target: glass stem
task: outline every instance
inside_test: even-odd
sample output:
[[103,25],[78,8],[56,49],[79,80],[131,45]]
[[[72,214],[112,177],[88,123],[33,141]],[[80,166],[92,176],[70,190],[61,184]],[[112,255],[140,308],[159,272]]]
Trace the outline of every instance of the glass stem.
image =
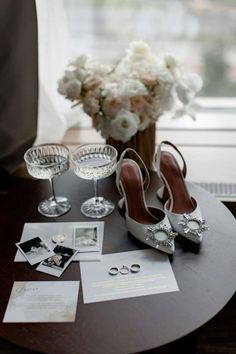
[[49,178],[49,180],[51,187],[52,194],[52,198],[51,198],[53,202],[57,203],[57,200],[56,200],[54,187],[53,178]]
[[98,191],[98,185],[97,178],[94,178],[94,193],[95,203],[98,203],[99,202]]

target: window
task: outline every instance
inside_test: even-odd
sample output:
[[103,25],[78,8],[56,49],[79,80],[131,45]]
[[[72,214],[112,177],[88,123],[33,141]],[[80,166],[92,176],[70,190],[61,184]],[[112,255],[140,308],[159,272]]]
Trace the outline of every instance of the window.
[[[192,174],[191,179],[197,181],[223,181],[236,182],[236,170],[231,167],[231,161],[235,158],[236,136],[236,78],[236,0],[230,0],[98,0],[64,0],[75,55],[86,53],[103,62],[115,61],[122,56],[127,45],[130,41],[140,39],[146,41],[154,51],[159,52],[168,51],[176,54],[190,70],[199,73],[203,79],[204,84],[199,101],[202,107],[197,114],[197,121],[193,121],[188,117],[173,121],[167,119],[158,121],[157,141],[165,139],[174,141],[177,145],[181,146]],[[79,133],[81,139],[83,134]],[[224,161],[223,165],[220,161]]]
[[87,53],[101,61],[114,61],[123,55],[124,49],[130,41],[140,39],[146,41],[154,51],[168,51],[177,54],[187,66],[204,77],[204,85],[201,95],[205,97],[234,97],[236,93],[236,10],[235,0],[123,0],[63,0],[66,9],[75,53],[79,54]]

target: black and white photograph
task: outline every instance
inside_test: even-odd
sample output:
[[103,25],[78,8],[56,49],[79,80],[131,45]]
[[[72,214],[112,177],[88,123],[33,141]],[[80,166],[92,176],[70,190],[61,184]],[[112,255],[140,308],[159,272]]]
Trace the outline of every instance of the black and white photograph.
[[33,265],[38,263],[48,258],[49,257],[54,255],[54,253],[46,243],[38,236],[25,241],[16,243],[17,248],[18,248],[30,264]]
[[53,248],[54,255],[51,256],[40,263],[36,270],[49,274],[59,277],[64,271],[73,259],[76,254],[78,250],[60,245],[56,245],[54,249]]
[[88,252],[99,251],[99,240],[97,227],[75,227],[74,230],[74,247],[80,251],[78,252]]

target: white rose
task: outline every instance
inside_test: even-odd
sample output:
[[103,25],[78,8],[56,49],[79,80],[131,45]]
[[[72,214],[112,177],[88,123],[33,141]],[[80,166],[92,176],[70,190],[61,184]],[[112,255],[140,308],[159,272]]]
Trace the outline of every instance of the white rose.
[[[68,99],[72,90],[73,92],[73,90],[72,86],[76,92],[80,94],[81,88],[81,84],[79,80],[78,80],[76,76],[75,71],[71,71],[67,70],[64,72],[64,76],[60,79],[58,81],[58,92],[68,97]],[[72,96],[74,96],[73,93]],[[69,96],[68,94],[69,92]]]
[[156,71],[157,81],[162,85],[168,87],[173,85],[174,84],[174,80],[169,70],[162,66],[158,67],[157,66]]
[[65,87],[65,94],[68,99],[72,100],[79,99],[81,91],[81,82],[77,80],[73,80],[75,81],[70,81],[66,83],[65,84],[64,89]]
[[203,83],[203,82],[200,76],[195,73],[191,73],[186,75],[185,74],[184,80],[186,84],[186,85],[189,89],[195,93],[196,93],[201,90]]
[[65,70],[63,79],[65,83],[72,80],[76,79],[75,73],[74,71],[66,70]]
[[191,74],[187,74],[182,77],[179,81],[176,87],[176,91],[179,98],[181,102],[185,103],[183,104],[188,104],[193,101],[194,98],[197,92],[201,90],[202,86],[202,80],[199,75],[192,73]]
[[88,60],[88,56],[84,55],[82,55],[78,57],[70,62],[69,64],[76,67],[78,69],[84,68]]
[[151,55],[151,50],[148,44],[142,41],[133,41],[135,42],[131,42],[126,50],[126,52],[128,57],[132,57],[133,59],[138,60],[142,59],[146,57],[150,57]]
[[86,74],[85,69],[79,68],[81,69],[76,68],[78,69],[73,70],[73,75],[74,73],[75,78],[82,82],[85,78]]
[[183,84],[179,83],[176,88],[176,92],[180,101],[184,104],[188,104],[192,101],[194,97],[194,93],[187,87]]
[[116,116],[114,120],[111,121],[110,130],[110,136],[116,140],[122,141],[124,143],[130,140],[131,137],[137,133],[138,129],[139,119],[137,115],[126,110],[122,109]]
[[58,87],[57,89],[60,94],[65,95],[66,95],[66,91],[64,79],[62,78],[58,80]]
[[167,69],[171,70],[175,68],[180,66],[181,64],[180,60],[175,56],[173,54],[167,53],[163,53],[163,58],[165,65]]

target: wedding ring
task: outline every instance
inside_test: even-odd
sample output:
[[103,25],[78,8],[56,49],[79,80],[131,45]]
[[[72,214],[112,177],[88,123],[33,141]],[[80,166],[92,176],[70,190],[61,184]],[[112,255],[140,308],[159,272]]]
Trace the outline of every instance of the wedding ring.
[[110,268],[108,273],[111,275],[117,275],[119,273],[119,269],[116,267],[112,267]]
[[125,275],[129,273],[130,271],[130,270],[127,266],[123,265],[120,269],[120,274]]
[[130,271],[133,273],[138,273],[140,271],[141,267],[139,264],[133,264],[132,266],[131,264]]
[[55,243],[63,243],[65,240],[67,236],[63,234],[57,234],[52,237],[52,241]]

